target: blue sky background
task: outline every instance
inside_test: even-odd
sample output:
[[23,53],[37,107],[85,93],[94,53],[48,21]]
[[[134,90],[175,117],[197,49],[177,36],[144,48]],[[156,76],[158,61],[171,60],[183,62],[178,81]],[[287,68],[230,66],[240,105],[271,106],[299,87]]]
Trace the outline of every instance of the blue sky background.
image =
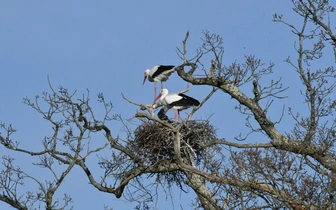
[[[0,121],[14,126],[19,131],[12,137],[21,142],[22,148],[38,148],[42,139],[52,133],[51,126],[34,110],[23,104],[23,97],[33,97],[48,89],[47,76],[48,74],[54,87],[63,86],[72,91],[77,90],[79,97],[89,89],[93,104],[96,108],[97,114],[103,113],[103,109],[96,104],[96,95],[101,92],[105,95],[106,100],[112,100],[114,107],[113,113],[121,113],[126,119],[133,116],[138,108],[121,99],[121,92],[134,102],[148,104],[153,101],[153,83],[142,84],[144,70],[158,64],[169,64],[178,65],[182,63],[176,52],[176,47],[182,47],[182,41],[189,29],[188,52],[190,58],[194,56],[197,48],[201,46],[202,31],[206,30],[220,35],[224,38],[225,54],[223,63],[227,66],[234,61],[244,62],[244,55],[253,54],[267,64],[270,60],[275,62],[274,74],[265,79],[276,79],[282,75],[285,86],[293,85],[286,93],[290,98],[274,103],[271,119],[275,119],[280,116],[279,107],[298,96],[298,87],[292,84],[301,84],[292,67],[282,61],[289,55],[295,55],[293,49],[295,37],[288,28],[281,24],[272,22],[272,15],[276,13],[285,14],[284,18],[297,25],[301,25],[301,20],[292,10],[291,1],[266,0],[252,1],[241,0],[229,1],[218,0],[204,1],[181,1],[177,0],[167,1],[105,1],[70,0],[47,1],[22,1],[0,0],[0,102]],[[112,195],[99,192],[88,184],[87,179],[80,170],[76,169],[68,176],[57,195],[70,194],[74,200],[74,209],[103,209],[104,204],[117,209],[133,209],[136,203],[130,204]],[[212,115],[211,119],[214,126],[218,128],[218,136],[232,140],[243,128],[243,117],[233,107],[238,104],[222,92],[217,92],[211,100],[195,114],[195,118],[204,119]],[[16,157],[18,165],[42,179],[51,175],[45,170],[40,170],[33,166],[28,156],[11,152],[0,147],[0,155],[12,154]],[[175,74],[164,85],[173,93],[185,88],[186,84]],[[180,196],[177,190],[174,199],[174,209],[180,209],[180,203],[186,210],[194,194]],[[209,88],[192,86],[189,95],[201,100],[208,94]],[[162,193],[155,204],[158,209],[172,209],[173,203]],[[290,105],[303,111],[308,109],[301,101]],[[121,133],[121,125],[109,124],[114,134]],[[288,131],[293,122],[278,126],[281,131]],[[243,87],[247,95],[252,94],[250,86]],[[8,205],[0,203],[0,209],[9,209]],[[254,141],[266,141],[265,137],[261,136]],[[210,60],[203,60],[205,66],[210,66]]]

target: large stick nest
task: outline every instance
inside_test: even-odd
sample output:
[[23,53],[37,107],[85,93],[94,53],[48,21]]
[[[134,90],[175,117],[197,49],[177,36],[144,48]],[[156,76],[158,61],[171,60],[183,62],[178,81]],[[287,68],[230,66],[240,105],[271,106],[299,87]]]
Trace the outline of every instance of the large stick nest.
[[[134,140],[129,142],[129,149],[133,152],[146,163],[150,165],[165,165],[167,161],[174,164],[176,161],[176,157],[174,149],[175,133],[168,127],[158,123],[152,122],[144,122],[135,129],[134,134]],[[171,125],[180,132],[180,150],[183,161],[187,164],[194,165],[192,164],[200,165],[201,163],[206,164],[210,162],[213,154],[212,151],[218,149],[217,144],[210,147],[204,147],[202,146],[212,142],[216,139],[216,132],[212,125],[209,124],[209,121],[184,121],[180,123],[172,123]],[[181,190],[185,191],[181,182],[186,178],[182,171],[176,170],[178,171],[171,171],[164,173],[158,173],[157,178],[159,181],[162,177],[170,187],[174,182]]]
[[[137,127],[134,132],[134,140],[130,144],[131,150],[140,157],[147,163],[152,165],[164,160],[172,162],[176,162],[176,156],[174,150],[175,133],[169,127],[153,122],[145,122]],[[180,141],[181,155],[184,161],[189,161],[185,162],[191,164],[190,160],[193,159],[197,166],[206,156],[206,152],[208,148],[204,148],[203,145],[210,143],[216,139],[216,132],[212,125],[210,125],[208,121],[196,121],[186,121],[179,123],[173,123],[172,125],[177,129],[178,129],[181,135]]]

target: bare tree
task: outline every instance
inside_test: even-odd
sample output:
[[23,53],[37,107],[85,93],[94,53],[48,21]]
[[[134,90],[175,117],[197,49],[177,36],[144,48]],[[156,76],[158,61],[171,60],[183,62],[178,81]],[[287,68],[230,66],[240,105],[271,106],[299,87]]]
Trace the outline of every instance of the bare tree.
[[[303,20],[301,26],[294,26],[281,15],[275,13],[272,21],[286,25],[297,38],[295,45],[296,58],[290,57],[286,59],[289,68],[296,72],[298,79],[296,86],[301,86],[301,94],[309,112],[306,116],[299,110],[294,110],[290,101],[275,115],[270,108],[286,98],[286,92],[293,84],[282,84],[282,77],[265,83],[263,79],[274,72],[274,64],[271,62],[267,65],[253,55],[246,56],[244,64],[235,62],[229,65],[223,63],[224,49],[222,36],[205,31],[202,45],[190,59],[187,53],[189,32],[184,39],[182,49],[177,50],[182,62],[176,69],[179,76],[190,84],[213,87],[206,98],[202,100],[201,105],[192,110],[187,121],[177,123],[156,118],[153,110],[161,105],[141,104],[125,99],[141,109],[131,121],[139,123],[135,128],[129,125],[120,115],[111,115],[112,103],[106,101],[102,93],[97,96],[105,112],[104,116],[98,118],[90,103],[89,91],[80,98],[62,87],[55,91],[50,84],[50,93],[45,93],[33,101],[27,98],[23,101],[38,112],[52,125],[53,135],[44,139],[42,151],[25,150],[11,137],[16,130],[10,125],[1,124],[2,132],[0,138],[1,144],[7,149],[38,157],[40,161],[35,164],[52,172],[54,179],[47,181],[38,180],[14,165],[12,157],[2,156],[3,167],[0,177],[0,200],[18,209],[30,209],[37,205],[43,205],[48,209],[63,209],[73,200],[66,194],[62,203],[53,196],[66,177],[75,166],[80,167],[90,182],[97,190],[138,202],[137,209],[148,209],[146,202],[154,199],[157,188],[168,189],[174,184],[182,191],[192,190],[198,195],[193,203],[194,208],[217,209],[336,209],[336,152],[335,148],[336,134],[336,121],[334,117],[336,104],[333,93],[335,86],[336,37],[330,16],[335,9],[328,1],[306,0],[293,1],[293,9]],[[233,139],[217,136],[216,131],[209,120],[199,121],[192,120],[192,115],[216,93],[228,95],[237,102],[236,110],[239,115],[245,116],[245,129]],[[110,157],[99,157],[98,163],[102,170],[100,175],[91,173],[91,167],[85,161],[94,154],[99,154],[103,150],[110,150]],[[295,125],[288,132],[282,133],[275,126],[282,124],[286,109]],[[107,123],[111,121],[118,121],[124,125],[125,139],[112,132]],[[27,180],[31,180],[38,185],[38,189],[21,195],[17,189]],[[320,62],[324,53],[335,53],[335,60]],[[95,138],[104,138],[105,142],[98,146],[90,141]],[[62,163],[62,168],[55,170],[54,162]],[[251,87],[252,92],[243,92],[243,87]],[[152,176],[151,182],[145,185],[143,181]],[[212,60],[204,59],[211,54]],[[210,67],[206,68],[206,62]]]

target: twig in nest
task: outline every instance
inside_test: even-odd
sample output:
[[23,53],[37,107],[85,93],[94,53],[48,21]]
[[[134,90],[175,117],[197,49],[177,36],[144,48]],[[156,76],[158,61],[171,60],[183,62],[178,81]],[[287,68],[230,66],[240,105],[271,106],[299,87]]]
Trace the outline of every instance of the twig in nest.
[[185,143],[186,145],[191,151],[195,159],[197,158],[197,155],[192,147],[187,143]]

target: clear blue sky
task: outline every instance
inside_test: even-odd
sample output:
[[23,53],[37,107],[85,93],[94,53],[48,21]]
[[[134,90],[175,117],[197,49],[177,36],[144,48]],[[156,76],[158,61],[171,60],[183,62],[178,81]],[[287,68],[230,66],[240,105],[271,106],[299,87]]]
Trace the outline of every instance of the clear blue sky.
[[[0,0],[0,68],[1,72],[0,83],[0,122],[10,123],[20,131],[12,137],[21,142],[21,146],[29,148],[38,147],[44,136],[52,134],[51,126],[44,121],[41,116],[22,103],[24,96],[32,98],[43,91],[48,90],[47,75],[50,75],[51,82],[56,87],[61,85],[72,91],[77,90],[80,96],[88,88],[91,92],[92,103],[95,104],[97,93],[103,92],[107,100],[111,100],[115,106],[114,113],[120,113],[126,118],[132,117],[138,108],[129,104],[121,98],[121,92],[135,102],[149,104],[153,98],[153,83],[142,84],[144,70],[158,64],[169,64],[178,65],[182,63],[176,53],[176,47],[180,47],[187,30],[189,30],[188,51],[191,58],[196,49],[201,46],[202,31],[207,30],[221,35],[224,39],[225,53],[224,61],[226,66],[235,61],[242,62],[245,55],[254,54],[266,63],[272,60],[276,63],[274,79],[281,75],[287,85],[299,80],[288,75],[295,71],[282,61],[293,52],[294,37],[288,28],[281,24],[272,22],[272,16],[275,12],[284,14],[286,19],[300,25],[300,20],[291,9],[291,2],[274,0],[246,1],[241,0],[229,1],[216,0],[206,1],[181,1],[177,0],[167,1],[89,1],[85,0],[25,1]],[[117,209],[133,209],[136,203],[128,204],[111,194],[104,194],[91,187],[83,173],[78,170],[74,170],[60,189],[59,195],[66,193],[73,197],[75,209],[103,209],[104,204]],[[206,118],[213,114],[212,122],[218,129],[219,137],[231,138],[238,133],[242,126],[242,118],[234,108],[235,102],[223,93],[216,93],[214,97],[194,116],[199,119]],[[0,155],[9,154],[17,156],[17,164],[34,174],[36,170],[27,156],[14,154],[0,146]],[[165,85],[172,93],[184,88],[186,84],[174,74]],[[176,193],[174,209],[180,209],[180,203],[187,209],[192,196],[186,196]],[[191,87],[189,94],[201,101],[210,89],[202,87]],[[172,209],[171,201],[162,195],[156,205],[157,209]],[[120,130],[120,125],[111,125],[115,135]],[[38,176],[42,178],[51,175],[44,170]],[[9,209],[7,205],[0,203],[0,209]],[[284,102],[280,101],[274,108],[280,108]],[[273,116],[280,116],[276,111]],[[232,135],[226,131],[234,131]],[[98,114],[104,110],[97,110]],[[206,66],[211,64],[207,61]]]

